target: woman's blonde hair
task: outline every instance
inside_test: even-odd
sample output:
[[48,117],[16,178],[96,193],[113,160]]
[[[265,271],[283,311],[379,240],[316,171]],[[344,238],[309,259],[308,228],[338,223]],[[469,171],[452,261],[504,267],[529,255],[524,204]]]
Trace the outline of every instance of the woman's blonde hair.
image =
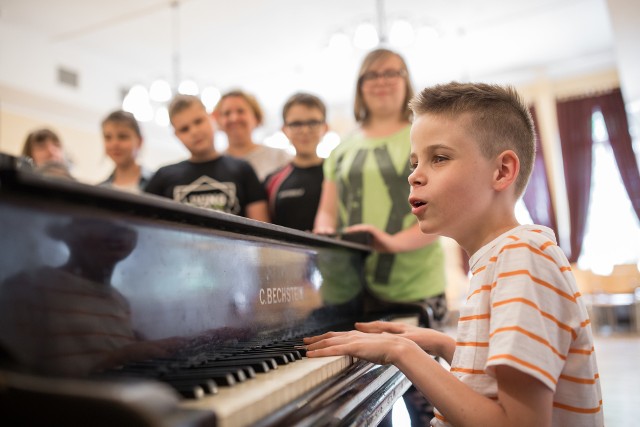
[[261,107],[256,98],[252,95],[242,90],[236,89],[226,93],[221,97],[214,110],[215,114],[219,114],[223,102],[226,98],[235,97],[239,97],[243,99],[248,103],[256,118],[257,125],[261,125],[263,123],[263,119],[264,115]]

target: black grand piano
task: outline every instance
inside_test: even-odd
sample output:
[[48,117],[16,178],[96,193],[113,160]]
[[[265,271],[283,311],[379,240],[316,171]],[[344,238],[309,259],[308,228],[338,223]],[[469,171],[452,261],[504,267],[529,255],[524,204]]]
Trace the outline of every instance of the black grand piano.
[[141,195],[38,176],[17,158],[0,154],[0,417],[3,425],[138,426],[211,426],[376,425],[410,384],[395,367],[375,365],[345,357],[306,359],[301,337],[326,331],[351,328],[354,321],[384,318],[413,321],[418,313],[410,307],[399,306],[380,312],[369,312],[363,303],[368,296],[362,273],[363,261],[369,252],[368,246],[345,238],[330,238],[180,204],[153,196]]

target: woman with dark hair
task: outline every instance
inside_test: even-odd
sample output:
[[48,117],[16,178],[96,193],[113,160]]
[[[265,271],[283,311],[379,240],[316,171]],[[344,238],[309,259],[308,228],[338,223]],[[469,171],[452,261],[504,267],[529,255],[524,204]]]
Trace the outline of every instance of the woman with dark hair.
[[[371,52],[364,58],[358,76],[353,113],[359,126],[353,133],[347,136],[324,163],[324,179],[320,203],[314,225],[314,233],[331,234],[337,231],[351,232],[362,231],[372,233],[375,252],[367,258],[365,269],[367,287],[365,302],[367,311],[384,313],[398,308],[397,303],[414,306],[424,313],[423,322],[427,326],[434,327],[433,321],[441,321],[446,313],[444,255],[438,236],[422,234],[408,202],[410,188],[408,184],[409,168],[411,113],[407,102],[414,96],[406,62],[398,53],[386,49],[378,49]],[[405,399],[414,426],[428,424],[428,403],[413,387]]]

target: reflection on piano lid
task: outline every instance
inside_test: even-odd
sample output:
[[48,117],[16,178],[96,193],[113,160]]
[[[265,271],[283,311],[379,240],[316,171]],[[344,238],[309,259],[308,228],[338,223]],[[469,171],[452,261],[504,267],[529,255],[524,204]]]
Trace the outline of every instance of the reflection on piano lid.
[[[30,400],[41,402],[44,410],[20,414],[22,420],[38,421],[62,416],[80,405],[115,422],[108,408],[118,407],[145,420],[131,425],[268,425],[290,425],[302,406],[311,407],[310,398],[337,381],[345,381],[344,372],[358,372],[350,358],[306,359],[300,343],[303,336],[352,326],[354,321],[369,319],[361,304],[365,289],[361,267],[370,249],[362,244],[315,235],[213,211],[183,205],[164,199],[43,177],[19,169],[17,159],[0,154],[0,370],[0,408],[4,414],[18,415]],[[164,403],[162,410],[150,410],[124,400],[120,395],[148,389],[147,384],[158,385],[148,398]],[[384,408],[407,385],[402,374],[388,369],[387,383],[397,384],[377,404]],[[168,410],[183,415],[166,416]],[[357,405],[359,414],[368,412]],[[152,393],[165,394],[160,400]]]

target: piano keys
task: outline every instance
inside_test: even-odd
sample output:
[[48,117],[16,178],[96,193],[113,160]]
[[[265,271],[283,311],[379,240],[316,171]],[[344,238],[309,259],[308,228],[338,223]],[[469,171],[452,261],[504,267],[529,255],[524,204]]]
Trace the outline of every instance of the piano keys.
[[[150,195],[138,195],[39,176],[23,169],[18,159],[0,154],[0,364],[0,411],[34,422],[61,417],[74,426],[70,412],[79,405],[91,408],[96,417],[115,417],[108,408],[121,407],[124,413],[141,413],[139,425],[173,425],[162,420],[181,420],[179,425],[247,426],[252,425],[292,425],[305,419],[317,419],[318,425],[335,421],[340,406],[343,420],[379,420],[409,384],[395,368],[375,366],[346,357],[307,360],[300,345],[303,336],[352,326],[354,321],[371,319],[372,314],[364,312],[362,300],[367,293],[361,269],[370,247],[359,243],[325,237],[177,203]],[[164,404],[152,411],[121,399],[127,391],[154,389],[148,397]],[[29,399],[46,403],[42,412],[21,413],[16,408],[29,407]],[[400,305],[385,316],[405,316],[412,308]],[[368,377],[374,378],[376,386],[357,386]],[[63,399],[55,390],[65,390]]]

